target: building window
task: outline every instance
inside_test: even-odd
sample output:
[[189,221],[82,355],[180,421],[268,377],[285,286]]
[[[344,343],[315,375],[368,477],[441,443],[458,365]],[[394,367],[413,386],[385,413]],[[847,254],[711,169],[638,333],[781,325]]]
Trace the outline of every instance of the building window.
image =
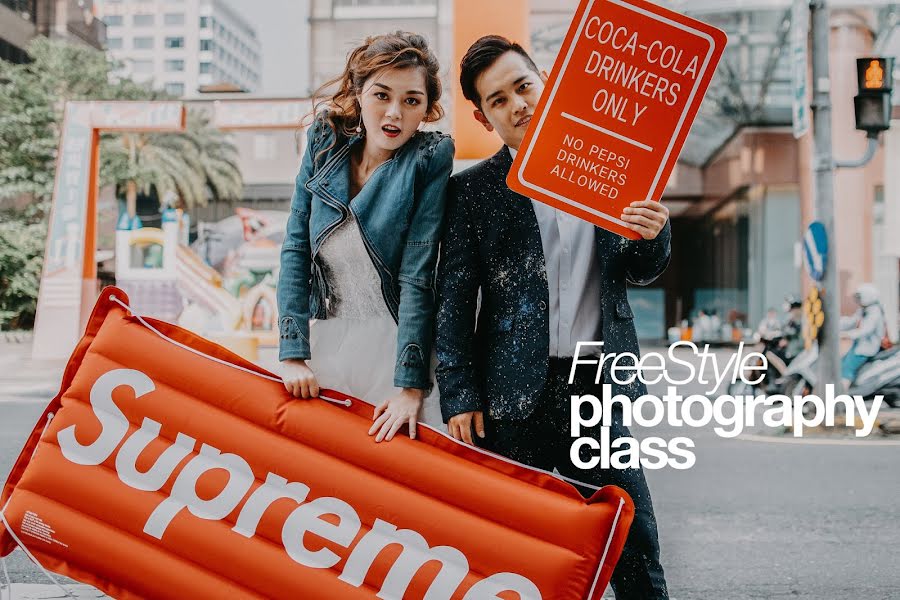
[[179,72],[184,71],[184,67],[185,61],[180,59],[173,60],[165,60],[165,71],[170,72]]
[[153,49],[154,45],[154,37],[134,37],[133,40],[133,48],[137,50],[142,50]]
[[112,50],[118,50],[123,48],[123,42],[122,38],[107,38],[107,49]]
[[211,73],[211,67],[212,67],[211,63],[207,62],[203,62],[199,63],[199,73],[202,74],[207,74]]
[[210,26],[209,25],[209,19],[210,18],[205,15],[201,17],[200,18],[200,29],[205,29]]
[[166,93],[170,95],[179,97],[184,95],[184,91],[185,87],[184,83],[176,82],[165,83],[165,89]]
[[214,48],[214,44],[213,40],[209,39],[200,39],[200,51],[212,51]]
[[119,26],[123,25],[123,16],[119,15],[108,15],[103,20],[107,26]]
[[183,25],[185,22],[185,17],[184,13],[166,13],[164,16],[164,25]]
[[165,48],[184,48],[184,37],[167,37],[165,40]]
[[153,72],[153,60],[132,60],[132,69],[133,73],[139,73],[144,74]]
[[153,26],[155,21],[155,15],[151,14],[135,14],[133,17],[133,26]]

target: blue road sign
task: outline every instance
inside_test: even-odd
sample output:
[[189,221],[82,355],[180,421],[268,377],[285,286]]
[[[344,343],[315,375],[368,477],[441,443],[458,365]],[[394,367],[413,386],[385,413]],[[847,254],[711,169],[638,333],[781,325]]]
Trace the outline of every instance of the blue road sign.
[[810,276],[816,281],[823,281],[828,255],[828,241],[826,231],[824,226],[821,222],[815,221],[809,225],[804,235],[803,241],[804,247],[805,265]]

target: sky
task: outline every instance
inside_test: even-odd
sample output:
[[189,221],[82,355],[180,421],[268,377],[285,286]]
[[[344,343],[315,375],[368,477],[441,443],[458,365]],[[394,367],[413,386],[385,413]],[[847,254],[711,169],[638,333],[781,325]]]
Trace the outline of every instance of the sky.
[[307,88],[309,64],[308,59],[309,38],[308,25],[309,0],[226,0],[226,2],[255,27],[262,46],[262,88],[257,92],[262,95],[283,96],[305,96],[308,92]]

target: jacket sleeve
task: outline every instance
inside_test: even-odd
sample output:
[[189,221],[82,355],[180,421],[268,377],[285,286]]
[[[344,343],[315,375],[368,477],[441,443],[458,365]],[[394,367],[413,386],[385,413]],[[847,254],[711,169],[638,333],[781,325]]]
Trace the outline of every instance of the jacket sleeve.
[[421,156],[428,164],[420,171],[424,178],[418,197],[414,201],[414,206],[402,256],[399,274],[400,297],[398,323],[397,356],[393,384],[397,387],[424,389],[430,388],[430,366],[434,332],[435,296],[435,272],[446,207],[446,187],[452,170],[455,151],[453,140],[448,136],[439,136]]
[[442,245],[438,279],[438,308],[436,320],[436,340],[438,363],[436,374],[440,392],[440,399],[443,419],[446,423],[454,416],[462,413],[483,410],[483,404],[477,383],[473,344],[475,335],[477,300],[480,284],[478,264],[478,242],[469,208],[470,200],[455,178],[451,180],[448,192],[448,204],[447,225]]
[[320,126],[318,121],[308,130],[306,150],[295,183],[285,235],[280,257],[280,269],[277,290],[280,338],[279,349],[279,361],[290,359],[310,359],[309,334],[310,306],[311,251],[309,237],[309,222],[311,195],[305,186],[314,171],[315,142]]
[[861,311],[857,310],[854,314],[849,316],[843,315],[840,318],[839,323],[839,327],[840,331],[845,332],[857,329],[857,325],[861,319]]
[[669,220],[654,240],[633,240],[627,242],[625,261],[626,261],[626,277],[629,282],[636,285],[649,285],[663,273],[668,265],[671,257],[671,224]]
[[[865,337],[876,336],[880,337],[883,333],[884,329],[880,310],[870,310],[862,311],[860,319],[851,318],[845,321],[846,317],[841,317],[841,329],[846,332],[848,338],[854,340]],[[858,321],[859,325],[855,326]]]

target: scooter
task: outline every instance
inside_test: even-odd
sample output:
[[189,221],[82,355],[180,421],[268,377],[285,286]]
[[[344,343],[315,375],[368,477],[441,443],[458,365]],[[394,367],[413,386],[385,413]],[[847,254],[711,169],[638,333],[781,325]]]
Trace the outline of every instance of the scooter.
[[[859,395],[870,400],[877,395],[883,395],[885,403],[896,408],[900,408],[900,346],[895,346],[877,354],[863,365],[847,392],[851,395]],[[819,353],[818,344],[814,343],[811,347],[796,356],[778,381],[783,394],[791,397],[809,394],[816,384],[817,378],[816,365]]]
[[[766,357],[767,370],[761,382],[755,385],[747,384],[740,378],[728,385],[728,395],[737,396],[780,393],[780,388],[777,382],[781,380],[788,367],[777,351],[783,338],[780,332],[774,332],[770,337],[761,339],[754,349]],[[753,366],[761,366],[763,361],[759,359]]]

